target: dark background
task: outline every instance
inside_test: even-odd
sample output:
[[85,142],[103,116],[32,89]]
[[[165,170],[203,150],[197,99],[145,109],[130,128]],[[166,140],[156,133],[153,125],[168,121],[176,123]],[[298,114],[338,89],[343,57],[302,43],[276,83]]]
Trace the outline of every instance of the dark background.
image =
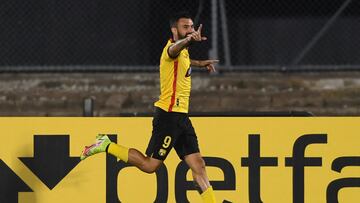
[[[0,66],[99,65],[157,65],[162,48],[170,36],[168,17],[173,13],[179,10],[189,10],[195,17],[200,2],[192,0],[161,0],[151,1],[135,0],[129,1],[105,0],[1,0],[0,5],[0,22],[1,26],[0,35]],[[345,0],[281,0],[277,1],[257,0],[227,0],[226,5],[232,65],[286,65],[291,63],[305,46],[339,8]],[[306,65],[360,65],[358,51],[360,47],[360,1],[353,1],[300,63]],[[203,8],[200,17],[200,22],[204,24],[204,34],[211,39],[211,1],[204,1]],[[207,58],[211,43],[207,42],[194,46],[191,51],[195,58]],[[219,47],[222,48],[221,31],[219,31]],[[220,48],[220,60],[224,57]]]

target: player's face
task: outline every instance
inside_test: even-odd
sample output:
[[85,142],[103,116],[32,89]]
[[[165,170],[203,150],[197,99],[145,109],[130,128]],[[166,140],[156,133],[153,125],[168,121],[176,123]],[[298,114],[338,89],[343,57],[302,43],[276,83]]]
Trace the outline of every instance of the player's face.
[[194,33],[194,27],[192,19],[188,18],[180,18],[177,23],[177,30],[179,39],[184,39],[187,35],[192,33],[193,31]]

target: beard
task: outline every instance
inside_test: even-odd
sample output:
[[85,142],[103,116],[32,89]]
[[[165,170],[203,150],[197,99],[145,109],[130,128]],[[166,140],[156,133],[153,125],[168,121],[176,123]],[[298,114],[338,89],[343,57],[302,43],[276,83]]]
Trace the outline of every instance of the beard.
[[179,39],[183,39],[187,37],[188,35],[192,33],[193,32],[188,32],[190,33],[185,33],[185,35],[181,35],[179,32],[178,37]]

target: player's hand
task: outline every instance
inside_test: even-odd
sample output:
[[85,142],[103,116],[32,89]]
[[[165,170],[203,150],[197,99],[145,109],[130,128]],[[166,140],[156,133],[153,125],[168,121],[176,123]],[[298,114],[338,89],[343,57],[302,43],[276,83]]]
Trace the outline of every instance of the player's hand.
[[201,35],[202,28],[202,24],[199,24],[201,25],[197,28],[199,29],[195,31],[192,33],[187,35],[188,39],[191,41],[196,41],[198,42],[202,41],[207,40],[207,38]]
[[202,61],[201,62],[201,66],[206,67],[209,72],[216,72],[216,70],[214,64],[218,63],[220,61],[218,60],[204,60]]

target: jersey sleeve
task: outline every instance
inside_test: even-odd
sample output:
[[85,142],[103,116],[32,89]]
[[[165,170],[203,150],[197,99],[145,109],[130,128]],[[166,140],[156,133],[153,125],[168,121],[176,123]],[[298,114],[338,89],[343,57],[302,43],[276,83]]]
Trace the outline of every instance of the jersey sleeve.
[[165,47],[164,47],[162,56],[164,60],[168,61],[172,61],[176,59],[178,57],[173,58],[169,56],[168,50],[170,46],[174,44],[173,42],[169,41]]

